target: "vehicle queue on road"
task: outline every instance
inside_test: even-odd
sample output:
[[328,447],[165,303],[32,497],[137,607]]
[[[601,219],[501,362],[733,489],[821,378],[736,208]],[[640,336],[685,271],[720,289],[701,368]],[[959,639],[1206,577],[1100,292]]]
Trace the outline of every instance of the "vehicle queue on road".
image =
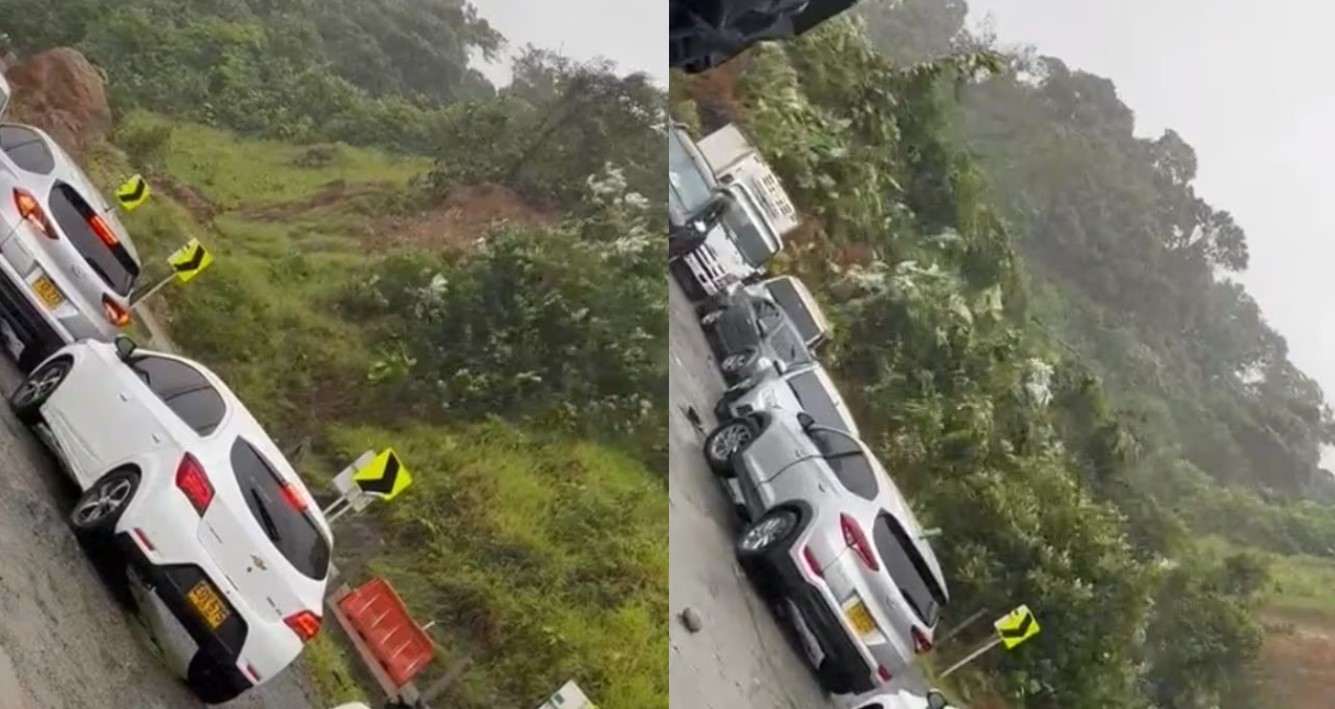
[[[727,273],[706,272],[694,267],[670,269],[696,305],[696,313],[727,388],[714,408],[718,424],[704,441],[704,456],[731,501],[741,526],[734,550],[740,564],[779,618],[794,632],[821,686],[849,709],[938,708],[949,706],[941,692],[913,693],[895,681],[921,656],[932,649],[934,632],[950,597],[940,564],[909,503],[866,443],[833,379],[816,357],[830,336],[830,325],[805,283],[793,276],[765,277],[767,258]],[[706,187],[715,183],[707,160],[688,160],[690,137],[678,126],[674,127],[683,159],[670,164],[670,259],[677,264],[698,250],[747,237],[731,228],[726,215],[736,209],[736,221],[748,215],[726,195],[705,198]],[[698,193],[694,212],[684,195]]]

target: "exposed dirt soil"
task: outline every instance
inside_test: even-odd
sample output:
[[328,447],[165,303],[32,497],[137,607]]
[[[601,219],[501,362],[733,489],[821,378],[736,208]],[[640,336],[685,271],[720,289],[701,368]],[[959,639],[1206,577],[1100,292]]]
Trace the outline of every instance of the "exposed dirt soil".
[[46,131],[65,149],[77,157],[89,146],[106,139],[112,127],[112,115],[107,96],[105,76],[78,51],[67,48],[57,48],[32,56],[8,71],[7,76],[14,91],[10,115],[16,120],[36,126]]
[[223,210],[219,205],[211,200],[199,190],[188,184],[166,175],[154,175],[152,180],[155,187],[159,189],[188,210],[196,221],[204,225],[211,223]]
[[1300,609],[1269,609],[1263,613],[1263,621],[1267,631],[1262,653],[1262,663],[1269,679],[1273,706],[1298,707],[1305,709],[1335,709],[1335,618],[1320,612]]
[[524,226],[536,226],[554,223],[559,216],[554,212],[531,206],[512,190],[495,184],[481,184],[458,190],[438,205],[421,213],[404,217],[396,216],[379,221],[373,226],[374,240],[377,246],[390,247],[408,246],[433,249],[465,249],[485,238],[492,229],[502,223]]

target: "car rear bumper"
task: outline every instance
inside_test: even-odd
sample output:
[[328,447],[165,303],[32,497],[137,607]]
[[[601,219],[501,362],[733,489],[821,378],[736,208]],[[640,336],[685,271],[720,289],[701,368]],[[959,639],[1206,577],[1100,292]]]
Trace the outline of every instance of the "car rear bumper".
[[[862,694],[879,686],[874,677],[875,672],[859,644],[850,636],[840,616],[824,593],[803,575],[790,549],[775,549],[758,565],[748,568],[748,572],[783,600],[791,603],[793,610],[800,614],[802,624],[817,644],[825,662],[837,668],[848,684],[844,693]],[[831,668],[820,668],[823,679]]]
[[210,629],[199,613],[191,606],[186,594],[192,586],[202,580],[212,581],[199,567],[189,564],[174,564],[158,565],[149,560],[128,532],[120,532],[112,539],[115,552],[153,592],[189,635],[198,649],[190,662],[187,680],[202,698],[230,698],[250,689],[256,684],[238,668],[238,660],[247,635],[246,621],[232,608],[230,617],[216,630]]
[[27,346],[47,350],[53,350],[74,340],[70,333],[34,301],[24,281],[8,262],[0,256],[0,315],[13,329],[17,337]]

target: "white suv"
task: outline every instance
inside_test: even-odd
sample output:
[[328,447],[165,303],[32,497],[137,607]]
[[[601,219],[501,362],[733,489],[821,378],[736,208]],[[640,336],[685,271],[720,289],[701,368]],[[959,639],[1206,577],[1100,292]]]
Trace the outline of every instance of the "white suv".
[[167,354],[137,350],[129,338],[119,337],[114,344],[86,340],[63,348],[37,366],[11,397],[11,407],[52,449],[83,492],[69,519],[76,533],[100,553],[124,562],[131,592],[167,661],[207,703],[222,703],[275,676],[295,659],[319,630],[331,551],[331,531],[304,485],[273,441],[221,379],[196,362]]
[[821,425],[808,413],[774,408],[722,423],[705,441],[705,456],[712,470],[724,479],[750,524],[735,543],[739,562],[796,630],[824,688],[835,694],[860,694],[888,684],[914,662],[916,655],[931,650],[934,630],[948,597],[940,565],[908,503],[866,444],[843,431]]

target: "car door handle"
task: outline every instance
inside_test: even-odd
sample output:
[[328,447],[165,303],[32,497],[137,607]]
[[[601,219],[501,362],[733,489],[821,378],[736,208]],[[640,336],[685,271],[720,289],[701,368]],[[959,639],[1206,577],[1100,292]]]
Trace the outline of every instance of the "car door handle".
[[128,402],[130,399],[129,395],[122,391],[119,395],[120,400],[123,402]]
[[156,433],[150,435],[154,443],[162,443],[163,439],[161,435]]

